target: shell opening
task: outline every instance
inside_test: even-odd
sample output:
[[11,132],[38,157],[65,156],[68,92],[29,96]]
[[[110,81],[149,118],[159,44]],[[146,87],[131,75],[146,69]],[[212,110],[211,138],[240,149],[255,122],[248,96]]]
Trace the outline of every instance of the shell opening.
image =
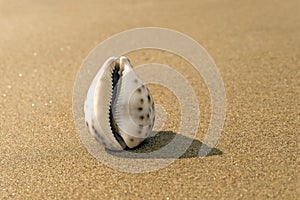
[[112,111],[112,107],[115,103],[116,98],[118,94],[118,89],[117,85],[119,80],[122,75],[122,71],[120,68],[119,62],[116,62],[113,70],[112,71],[112,97],[110,106],[109,111],[109,120],[112,131],[113,134],[115,138],[124,150],[127,146],[124,140],[119,133],[119,129],[117,124],[114,119]]

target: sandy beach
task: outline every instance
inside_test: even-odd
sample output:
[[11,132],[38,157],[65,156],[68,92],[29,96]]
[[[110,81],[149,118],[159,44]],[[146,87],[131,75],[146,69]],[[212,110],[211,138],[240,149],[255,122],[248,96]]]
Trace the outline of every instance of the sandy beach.
[[[0,0],[0,118],[0,199],[299,199],[300,193],[299,150],[300,129],[300,0],[277,1],[265,0],[261,1],[253,0],[236,1],[232,0],[140,1],[135,0],[117,1],[58,1],[16,0],[8,1]],[[209,125],[211,113],[210,94],[204,81],[186,61],[171,53],[155,50],[143,50],[127,54],[134,66],[152,62],[167,64],[182,74],[193,87],[201,110],[199,127],[196,138],[186,153],[165,168],[148,173],[135,174],[122,172],[107,166],[99,161],[90,154],[81,141],[74,122],[72,110],[72,99],[74,82],[84,60],[97,45],[109,37],[120,32],[139,27],[160,27],[172,29],[183,33],[191,37],[205,48],[216,64],[223,80],[226,94],[226,119],[221,136],[212,152],[206,158],[199,158],[197,154],[202,143]],[[174,94],[159,85],[148,85],[156,103],[163,105],[167,113],[167,119],[159,140],[154,142],[157,146],[151,148],[160,148],[178,132],[180,117],[179,103]],[[149,142],[144,144],[149,147],[153,143]]]

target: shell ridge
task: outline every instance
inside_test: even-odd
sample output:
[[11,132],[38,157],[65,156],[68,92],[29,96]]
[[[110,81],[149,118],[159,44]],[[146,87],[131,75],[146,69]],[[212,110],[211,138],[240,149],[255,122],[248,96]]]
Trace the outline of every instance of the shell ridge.
[[[103,135],[103,139],[106,146],[110,146],[110,148],[118,149],[118,150],[123,148],[116,142],[116,140],[112,133],[112,129],[110,125],[109,118],[109,108],[111,103],[112,91],[112,78],[111,76],[114,64],[114,60],[111,60],[111,62],[104,64],[100,70],[99,69],[99,74],[100,74],[102,68],[103,70],[101,76],[99,75],[98,79],[97,78],[97,83],[94,94],[94,100],[95,98],[94,107],[94,112],[95,118],[97,121],[95,124],[97,130],[100,130],[101,134]],[[113,145],[111,148],[111,144]],[[104,137],[105,134],[106,137]]]

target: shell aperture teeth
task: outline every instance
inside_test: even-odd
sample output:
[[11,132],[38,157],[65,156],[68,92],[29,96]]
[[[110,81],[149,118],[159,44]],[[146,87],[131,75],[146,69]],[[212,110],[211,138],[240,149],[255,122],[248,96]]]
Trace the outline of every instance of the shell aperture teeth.
[[[111,57],[107,59],[96,75],[89,89],[84,109],[86,122],[89,132],[95,136],[98,142],[102,144],[106,148],[112,150],[119,150],[136,147],[146,139],[151,131],[154,123],[155,116],[154,104],[150,92],[133,70],[132,66],[128,58],[122,56],[118,58]],[[89,128],[89,124],[93,125],[93,128]]]
[[116,97],[118,92],[117,85],[120,78],[120,70],[119,63],[116,62],[116,64],[113,70],[112,71],[112,97],[109,110],[109,116],[110,124],[112,131],[113,134],[115,138],[119,143],[122,147],[124,150],[127,146],[123,139],[119,134],[119,130],[117,124],[114,119],[112,109],[112,105],[116,104],[115,103]]

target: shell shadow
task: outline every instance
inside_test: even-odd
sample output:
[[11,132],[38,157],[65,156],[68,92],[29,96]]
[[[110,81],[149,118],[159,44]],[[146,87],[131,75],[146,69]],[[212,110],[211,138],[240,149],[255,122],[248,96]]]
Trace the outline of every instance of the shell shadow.
[[[203,157],[219,155],[224,154],[220,149],[210,147],[198,140],[190,138],[174,132],[170,131],[160,131],[152,137],[148,138],[142,144],[136,148],[123,151],[116,151],[106,150],[106,152],[110,154],[118,157],[131,158],[171,158],[175,159],[179,157],[179,159],[190,158]],[[179,145],[175,147],[175,148],[168,152],[156,153],[150,153],[159,150],[170,143],[175,137]],[[191,145],[185,150],[180,147],[185,147],[187,143]],[[178,156],[177,152],[185,152],[180,156]],[[201,148],[201,153],[200,151]]]

